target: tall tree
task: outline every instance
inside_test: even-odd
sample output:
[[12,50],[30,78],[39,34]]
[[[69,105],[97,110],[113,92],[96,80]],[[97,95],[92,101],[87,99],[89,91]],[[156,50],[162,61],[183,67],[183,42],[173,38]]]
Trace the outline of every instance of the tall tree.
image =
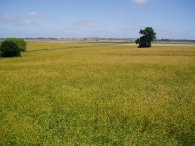
[[143,30],[142,28],[139,33],[142,35],[142,36],[134,42],[137,44],[139,44],[139,46],[137,47],[142,48],[147,48],[151,47],[151,43],[156,39],[156,34],[153,29],[152,27],[147,27]]

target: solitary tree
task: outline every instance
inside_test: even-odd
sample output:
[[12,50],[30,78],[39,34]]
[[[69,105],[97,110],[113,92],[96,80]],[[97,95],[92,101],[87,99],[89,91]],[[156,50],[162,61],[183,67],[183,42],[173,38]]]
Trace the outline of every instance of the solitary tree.
[[151,42],[153,42],[156,38],[156,34],[153,29],[152,27],[147,27],[143,30],[141,29],[139,33],[142,35],[140,38],[135,41],[136,44],[140,44],[139,45],[138,47],[141,48],[147,48],[151,47]]

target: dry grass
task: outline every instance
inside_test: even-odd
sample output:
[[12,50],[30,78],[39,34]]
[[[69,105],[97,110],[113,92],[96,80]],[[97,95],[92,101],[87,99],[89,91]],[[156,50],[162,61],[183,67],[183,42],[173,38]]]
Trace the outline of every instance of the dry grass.
[[155,46],[149,49],[139,49],[134,46],[121,45],[117,44],[74,43],[42,42],[28,42],[28,51],[20,58],[0,58],[0,65],[0,145],[187,145],[195,145],[195,56],[195,46],[191,45],[187,46]]

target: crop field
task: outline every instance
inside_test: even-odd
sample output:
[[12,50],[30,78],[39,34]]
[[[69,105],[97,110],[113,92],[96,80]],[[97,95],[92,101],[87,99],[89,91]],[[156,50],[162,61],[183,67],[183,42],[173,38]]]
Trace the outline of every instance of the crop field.
[[117,43],[68,43],[51,41],[46,42],[42,41],[29,41],[27,44],[27,52],[23,53],[22,57],[8,58],[0,58],[0,145],[50,145],[54,146],[69,145],[111,145],[115,146],[148,145],[190,146],[195,145],[195,45],[155,45],[150,49],[138,48],[134,45],[129,45]]

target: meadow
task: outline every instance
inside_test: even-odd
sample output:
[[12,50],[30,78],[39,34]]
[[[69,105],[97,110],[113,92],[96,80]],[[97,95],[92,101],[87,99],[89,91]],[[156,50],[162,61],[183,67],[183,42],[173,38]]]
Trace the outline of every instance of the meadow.
[[138,48],[134,45],[101,43],[69,43],[50,41],[51,42],[37,41],[29,41],[27,45],[27,52],[23,53],[22,57],[10,58],[0,58],[0,145],[50,145],[54,146],[67,145],[124,145],[128,146],[135,145],[151,145],[190,146],[195,145],[195,45],[156,45],[148,49]]

